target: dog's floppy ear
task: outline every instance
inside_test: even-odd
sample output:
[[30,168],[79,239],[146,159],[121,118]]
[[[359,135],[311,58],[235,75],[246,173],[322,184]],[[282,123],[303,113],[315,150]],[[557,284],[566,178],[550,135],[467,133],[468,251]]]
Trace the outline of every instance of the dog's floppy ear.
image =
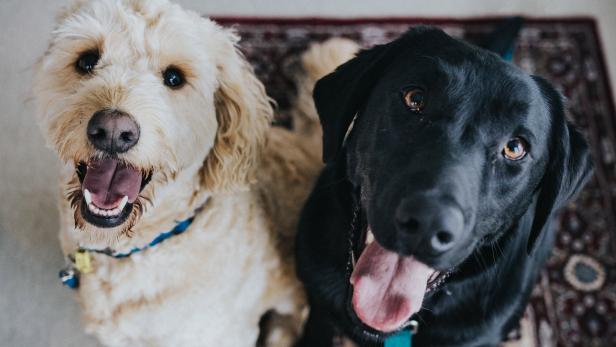
[[394,58],[408,48],[414,46],[421,47],[421,44],[409,45],[410,41],[422,34],[427,40],[432,36],[441,38],[448,36],[439,29],[421,26],[410,30],[399,38],[389,43],[376,46],[370,49],[361,51],[356,57],[339,66],[335,71],[325,76],[316,83],[313,94],[316,108],[318,112],[323,131],[323,160],[327,163],[331,162],[338,156],[346,134],[356,114],[368,97],[374,85],[390,65]]
[[214,98],[218,127],[215,142],[206,159],[202,171],[202,183],[208,189],[215,191],[227,191],[245,188],[252,180],[255,174],[254,165],[258,161],[266,140],[266,135],[273,117],[273,109],[263,85],[256,77],[252,68],[238,49],[236,45],[239,40],[238,36],[232,31],[217,27],[217,50],[218,89],[215,93]]
[[535,242],[552,214],[580,191],[592,173],[592,162],[588,146],[581,133],[574,128],[566,119],[564,111],[563,98],[548,82],[539,77],[533,76],[548,106],[551,117],[552,130],[550,135],[549,154],[549,161],[544,175],[539,186],[536,207],[533,224],[527,246],[528,254],[532,251]]

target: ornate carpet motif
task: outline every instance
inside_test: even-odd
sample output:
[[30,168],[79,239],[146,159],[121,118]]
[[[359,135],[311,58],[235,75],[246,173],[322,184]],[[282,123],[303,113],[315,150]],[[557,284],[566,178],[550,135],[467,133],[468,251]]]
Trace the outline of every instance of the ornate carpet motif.
[[[569,346],[573,347],[616,346],[616,118],[606,71],[594,21],[586,19],[527,20],[520,35],[513,61],[527,72],[543,76],[559,87],[568,99],[569,116],[586,135],[591,145],[597,173],[575,202],[562,211],[559,220],[556,247],[534,291],[527,315],[531,324],[532,338],[538,346]],[[365,47],[389,41],[407,30],[410,25],[421,23],[438,25],[452,35],[474,41],[491,31],[498,19],[464,20],[419,20],[415,19],[337,20],[304,19],[294,20],[256,19],[223,19],[218,20],[226,25],[235,24],[242,38],[241,47],[267,88],[269,95],[276,99],[281,115],[279,121],[284,124],[287,120],[284,116],[294,95],[294,86],[287,73],[296,55],[314,41],[321,41],[332,36],[342,36],[353,39]]]

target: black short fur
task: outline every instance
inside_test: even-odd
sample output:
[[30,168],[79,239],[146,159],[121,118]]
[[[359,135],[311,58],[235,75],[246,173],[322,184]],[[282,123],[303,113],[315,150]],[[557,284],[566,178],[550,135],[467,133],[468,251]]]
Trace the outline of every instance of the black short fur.
[[[324,159],[327,164],[302,213],[297,243],[298,273],[307,290],[311,312],[300,346],[330,346],[334,335],[342,333],[364,346],[379,345],[387,335],[371,329],[361,323],[350,308],[349,235],[351,228],[371,227],[377,242],[387,249],[414,257],[438,270],[453,270],[452,275],[437,290],[427,293],[421,310],[415,317],[420,325],[412,346],[496,346],[519,321],[539,272],[552,248],[554,235],[550,225],[554,212],[579,191],[592,171],[589,151],[583,138],[565,119],[561,95],[545,80],[527,74],[490,52],[450,37],[439,29],[418,26],[392,42],[362,52],[317,83],[314,95],[324,133]],[[396,211],[417,208],[409,199],[420,200],[419,204],[436,204],[438,210],[451,207],[461,211],[465,221],[452,249],[441,253],[430,251],[425,244],[427,229],[418,234],[407,233],[397,222]],[[503,145],[513,137],[522,137],[528,144],[528,153],[521,161],[509,161],[502,156]],[[419,113],[412,112],[404,102],[403,95],[410,87],[424,90],[425,108]]]

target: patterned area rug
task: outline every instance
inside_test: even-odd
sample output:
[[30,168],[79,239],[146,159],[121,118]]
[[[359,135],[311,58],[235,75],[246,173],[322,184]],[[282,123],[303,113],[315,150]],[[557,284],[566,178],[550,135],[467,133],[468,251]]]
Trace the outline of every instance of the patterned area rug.
[[[564,209],[559,218],[557,244],[535,290],[527,312],[527,333],[534,342],[524,342],[525,346],[570,346],[575,347],[616,346],[616,116],[595,23],[589,19],[534,19],[526,22],[520,35],[513,61],[527,72],[543,76],[558,86],[568,99],[569,116],[585,133],[590,142],[596,166],[596,174],[577,200]],[[218,18],[225,25],[235,25],[242,38],[241,47],[273,98],[277,101],[281,116],[279,122],[284,124],[287,120],[284,116],[294,95],[294,86],[287,72],[295,56],[312,42],[324,40],[332,36],[342,36],[355,40],[365,47],[389,41],[407,30],[410,25],[421,23],[440,26],[451,35],[476,41],[492,30],[499,18],[475,20],[385,19],[335,20],[305,19],[289,20],[267,19],[242,19]]]

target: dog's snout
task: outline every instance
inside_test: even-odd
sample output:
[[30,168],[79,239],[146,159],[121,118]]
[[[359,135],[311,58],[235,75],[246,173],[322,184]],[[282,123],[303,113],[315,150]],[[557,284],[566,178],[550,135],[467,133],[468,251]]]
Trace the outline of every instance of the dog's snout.
[[138,125],[134,119],[128,114],[122,111],[105,109],[94,113],[89,122],[87,128],[87,133],[89,141],[98,149],[110,153],[124,153],[137,144],[140,136],[140,130]]
[[435,198],[421,194],[403,199],[397,208],[395,218],[398,231],[405,243],[410,243],[406,246],[413,251],[415,255],[428,257],[439,255],[452,249],[462,237],[464,226],[464,217],[460,208],[452,204],[442,202]]

